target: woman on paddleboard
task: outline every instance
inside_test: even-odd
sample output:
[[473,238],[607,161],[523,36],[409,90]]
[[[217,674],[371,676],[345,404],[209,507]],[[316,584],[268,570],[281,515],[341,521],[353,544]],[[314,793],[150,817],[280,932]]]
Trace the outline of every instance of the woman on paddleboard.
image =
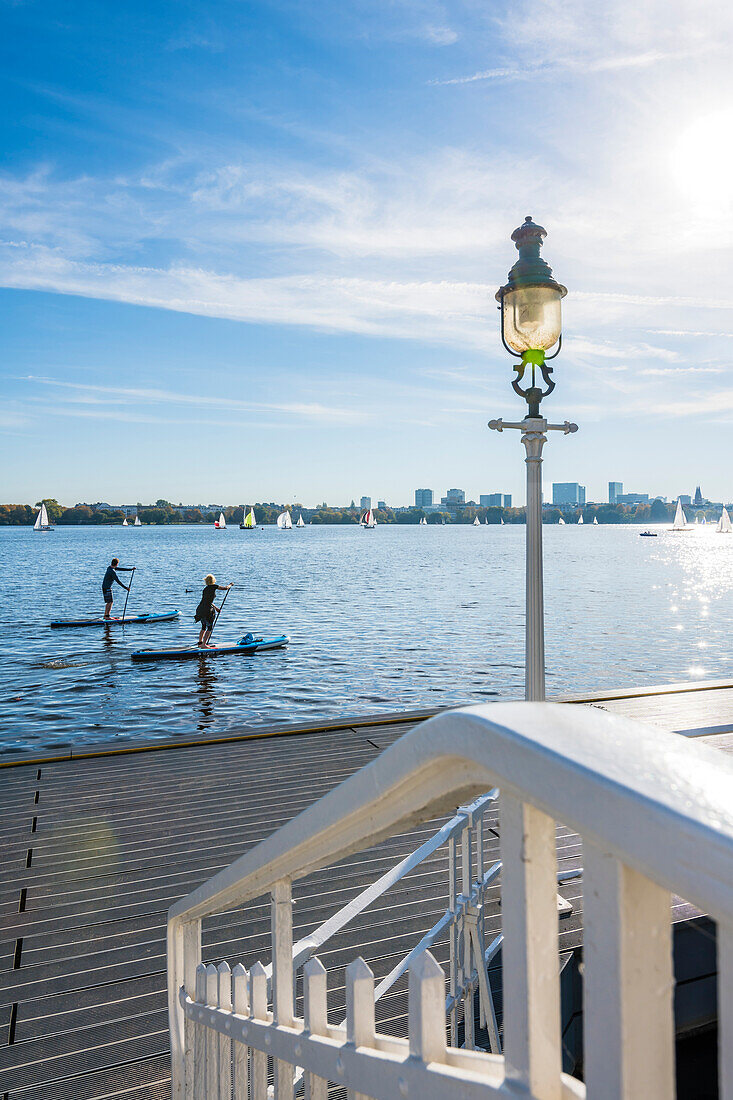
[[220,609],[214,605],[216,590],[225,591],[231,590],[232,584],[221,586],[217,584],[216,579],[211,573],[205,577],[205,587],[195,614],[195,621],[201,623],[201,628],[198,643],[198,648],[207,648],[216,617]]
[[116,569],[126,572],[131,572],[132,568],[119,567],[119,560],[115,556],[112,560],[105,573],[102,584],[102,592],[105,603],[104,618],[109,619],[111,615],[113,600],[112,584],[116,582],[129,592],[129,587],[123,584],[117,575]]

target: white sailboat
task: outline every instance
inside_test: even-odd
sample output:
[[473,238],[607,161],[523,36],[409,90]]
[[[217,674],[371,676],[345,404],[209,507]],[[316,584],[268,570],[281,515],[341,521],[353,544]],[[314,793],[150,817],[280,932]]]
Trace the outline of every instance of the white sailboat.
[[129,526],[127,518],[126,517],[123,519],[122,526],[126,527]]
[[427,520],[425,516],[422,516],[419,521],[419,525],[427,525]]
[[304,528],[306,525],[303,519],[302,513],[301,512],[295,526],[298,528]]
[[489,525],[488,517],[485,517],[485,525]]
[[35,531],[44,532],[49,532],[55,529],[50,525],[47,510],[45,504],[42,503],[33,528]]
[[727,509],[724,507],[719,521],[716,527],[716,533],[731,533],[733,526]]
[[141,527],[142,525],[138,515],[136,515],[135,518],[133,525],[135,527]]
[[580,513],[580,514],[577,522],[579,526],[584,524],[584,520],[583,515],[584,514]]
[[474,527],[475,526],[481,526],[480,521],[478,516],[476,516],[473,522]]
[[504,522],[503,518],[500,518],[500,525],[505,525],[505,520]]
[[688,531],[692,529],[688,523],[680,501],[678,498],[677,506],[673,523],[671,530],[675,532],[679,532]]
[[215,529],[221,530],[226,529],[226,520],[223,512],[220,512],[219,520],[214,522]]
[[558,520],[558,524],[561,525],[566,525],[566,522],[562,516],[560,516]]
[[249,511],[245,516],[245,510],[243,507],[243,516],[242,521],[240,524],[240,530],[252,530],[256,529],[256,520],[255,513],[251,507]]
[[599,525],[598,522],[597,518],[595,515],[593,518],[593,525]]
[[277,518],[277,527],[284,530],[290,530],[293,526],[290,512],[286,510],[281,513]]
[[377,521],[372,510],[368,508],[363,514],[360,520],[360,525],[366,529],[374,529],[377,525]]

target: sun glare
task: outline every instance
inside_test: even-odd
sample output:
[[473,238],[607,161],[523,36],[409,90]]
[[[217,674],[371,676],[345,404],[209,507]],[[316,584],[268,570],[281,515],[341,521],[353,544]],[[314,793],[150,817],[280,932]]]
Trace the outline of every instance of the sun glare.
[[730,135],[733,128],[733,105],[701,116],[681,131],[671,150],[671,170],[673,178],[685,199],[693,209],[715,216],[731,207],[731,191],[730,178],[733,171],[733,146],[730,140]]

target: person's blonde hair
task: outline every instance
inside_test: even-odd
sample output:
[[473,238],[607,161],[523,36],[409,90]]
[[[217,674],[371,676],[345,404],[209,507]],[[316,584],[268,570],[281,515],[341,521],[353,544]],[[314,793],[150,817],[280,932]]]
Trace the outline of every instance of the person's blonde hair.
[[208,574],[204,579],[206,585],[216,585],[216,578],[212,574]]

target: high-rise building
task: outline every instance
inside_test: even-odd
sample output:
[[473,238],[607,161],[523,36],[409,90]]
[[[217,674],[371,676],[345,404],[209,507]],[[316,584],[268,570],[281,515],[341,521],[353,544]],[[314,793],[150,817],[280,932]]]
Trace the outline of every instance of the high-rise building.
[[503,501],[503,508],[512,508],[512,494],[504,494]]
[[553,504],[561,506],[564,505],[584,505],[586,501],[586,488],[578,483],[553,483]]
[[447,490],[446,499],[447,503],[460,504],[465,504],[465,490],[461,489],[454,489],[456,488]]
[[387,506],[385,501],[379,501],[378,499],[377,505],[377,509],[380,510],[385,510]]
[[697,486],[695,491],[693,503],[696,506],[700,506],[704,503],[704,499],[701,492],[701,487]]
[[362,496],[360,502],[360,508],[362,512],[366,511],[371,509],[371,496]]
[[682,494],[678,498],[683,506],[689,506],[693,503],[690,495]]
[[482,494],[480,497],[480,507],[502,507],[502,493],[493,493],[491,494]]
[[617,482],[608,482],[608,498],[609,504],[615,504],[619,496],[623,494],[623,483]]
[[415,508],[422,508],[433,504],[433,493],[432,489],[417,489],[415,492]]

